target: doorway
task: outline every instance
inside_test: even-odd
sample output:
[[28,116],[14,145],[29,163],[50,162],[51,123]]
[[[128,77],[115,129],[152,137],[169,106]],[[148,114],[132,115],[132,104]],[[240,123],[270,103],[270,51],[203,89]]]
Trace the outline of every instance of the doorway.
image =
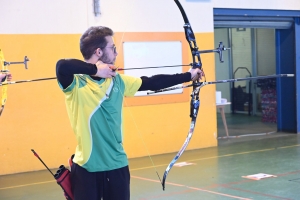
[[[224,45],[231,48],[229,53],[227,55],[226,63],[220,63],[216,61],[216,76],[217,80],[223,79],[251,77],[269,75],[276,73],[275,36],[275,29],[251,28],[215,28],[215,42],[223,41]],[[224,98],[231,102],[231,107],[226,108],[226,113],[239,113],[251,115],[261,115],[262,109],[262,99],[261,95],[262,93],[261,89],[257,83],[259,81],[239,81],[227,85],[223,84],[218,84],[215,89],[222,92],[222,98]]]
[[[215,28],[215,43],[222,41],[226,47],[230,47],[230,52],[223,56],[227,56],[224,63],[220,63],[216,60],[216,80],[271,75],[276,73],[275,29],[253,28]],[[229,84],[216,84],[216,90],[221,92],[221,96],[231,103],[231,106],[225,107],[226,117],[229,130],[230,136],[251,135],[268,133],[275,133],[277,130],[276,122],[277,118],[276,91],[276,83],[271,90],[269,80],[265,83],[265,80],[254,80],[250,81],[243,81],[233,82]],[[224,136],[223,126],[220,114],[217,114],[218,118],[218,137]],[[266,84],[268,85],[268,91],[263,86]]]
[[[292,74],[291,78],[278,78],[270,83],[262,83],[258,81],[247,84],[245,82],[236,84],[240,91],[246,98],[233,99],[232,92],[232,85],[226,84],[220,84],[216,86],[217,90],[222,92],[222,98],[226,98],[229,101],[243,100],[233,108],[228,106],[225,110],[227,114],[237,113],[250,117],[263,115],[264,102],[262,95],[262,85],[270,84],[275,87],[276,97],[277,114],[275,115],[276,121],[277,131],[291,132],[296,133],[300,133],[300,106],[298,106],[300,90],[300,44],[300,11],[296,10],[271,10],[241,9],[214,8],[215,44],[222,40],[226,47],[234,49],[223,56],[228,56],[226,60],[223,64],[216,63],[216,79],[229,79],[235,76],[254,76],[272,74]],[[249,90],[251,94],[249,97]]]

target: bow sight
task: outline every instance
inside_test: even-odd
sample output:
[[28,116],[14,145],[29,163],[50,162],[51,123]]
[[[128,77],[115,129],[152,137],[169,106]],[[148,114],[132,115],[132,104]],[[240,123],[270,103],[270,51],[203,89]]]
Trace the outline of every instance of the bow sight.
[[211,50],[205,50],[199,51],[200,54],[205,53],[209,53],[214,52],[219,54],[219,58],[220,62],[224,63],[222,62],[224,62],[223,57],[222,51],[230,50],[230,48],[226,48],[223,44],[223,42],[220,42],[219,45],[219,47],[215,49]]
[[[0,58],[1,64],[2,65],[3,63],[3,66],[7,66],[13,64],[23,64],[25,65],[25,69],[28,69],[27,63],[29,60],[27,56],[25,56],[24,59],[24,61],[16,62],[9,62],[5,61],[3,57]],[[5,69],[3,70],[0,71],[1,72],[9,72],[9,70]],[[0,48],[0,53],[1,55],[2,51]]]
[[26,57],[25,55],[24,60],[23,62],[8,62],[4,61],[4,66],[14,64],[24,64],[25,65],[25,69],[28,69],[27,63],[29,60],[27,56]]

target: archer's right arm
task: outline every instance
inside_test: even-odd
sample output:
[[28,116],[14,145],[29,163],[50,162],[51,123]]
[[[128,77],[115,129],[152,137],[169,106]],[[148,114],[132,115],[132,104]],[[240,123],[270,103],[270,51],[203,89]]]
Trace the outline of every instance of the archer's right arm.
[[88,63],[80,60],[74,59],[62,59],[57,62],[56,67],[56,72],[57,78],[59,82],[63,87],[64,89],[68,87],[73,81],[74,77],[74,74],[84,74],[96,77],[103,78],[110,78],[116,75],[116,74],[117,73],[112,70],[113,66],[99,61],[95,64]]
[[74,74],[81,74],[94,75],[97,73],[97,69],[96,65],[87,63],[83,61],[75,59],[62,59],[58,61],[56,65],[56,75],[59,82],[65,90],[73,81],[74,77]]

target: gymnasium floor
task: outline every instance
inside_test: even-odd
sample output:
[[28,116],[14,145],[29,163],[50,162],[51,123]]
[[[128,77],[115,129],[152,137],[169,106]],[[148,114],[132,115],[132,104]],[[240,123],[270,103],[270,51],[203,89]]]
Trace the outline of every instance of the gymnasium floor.
[[[240,135],[251,134],[254,136],[249,136],[226,139],[219,139],[219,146],[217,147],[188,151],[184,152],[178,163],[191,164],[186,166],[172,168],[167,178],[167,182],[165,191],[163,191],[155,170],[162,176],[168,163],[172,160],[175,154],[168,154],[156,156],[152,156],[156,169],[152,165],[148,157],[134,159],[130,159],[131,183],[131,199],[136,200],[148,200],[152,199],[171,200],[180,200],[184,199],[193,200],[213,200],[246,199],[269,200],[277,199],[288,200],[300,200],[300,136],[296,134],[280,133],[276,133],[276,124],[271,124],[261,123],[258,117],[248,117],[227,115],[227,121],[230,135]],[[61,190],[47,170],[42,171],[0,176],[0,199],[3,200],[63,200],[64,198]],[[258,180],[254,180],[242,177],[259,173],[263,173],[277,176]],[[225,132],[223,128],[220,116],[218,116],[218,133],[220,137],[225,136]],[[272,133],[264,136],[260,133]],[[259,135],[253,135],[259,133]]]

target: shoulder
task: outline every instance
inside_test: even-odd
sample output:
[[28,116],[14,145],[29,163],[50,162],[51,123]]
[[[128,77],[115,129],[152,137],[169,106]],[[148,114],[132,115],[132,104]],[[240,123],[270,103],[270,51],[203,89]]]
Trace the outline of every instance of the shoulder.
[[141,78],[140,77],[136,77],[123,74],[118,74],[117,77],[118,75],[121,79],[126,80],[141,80]]

